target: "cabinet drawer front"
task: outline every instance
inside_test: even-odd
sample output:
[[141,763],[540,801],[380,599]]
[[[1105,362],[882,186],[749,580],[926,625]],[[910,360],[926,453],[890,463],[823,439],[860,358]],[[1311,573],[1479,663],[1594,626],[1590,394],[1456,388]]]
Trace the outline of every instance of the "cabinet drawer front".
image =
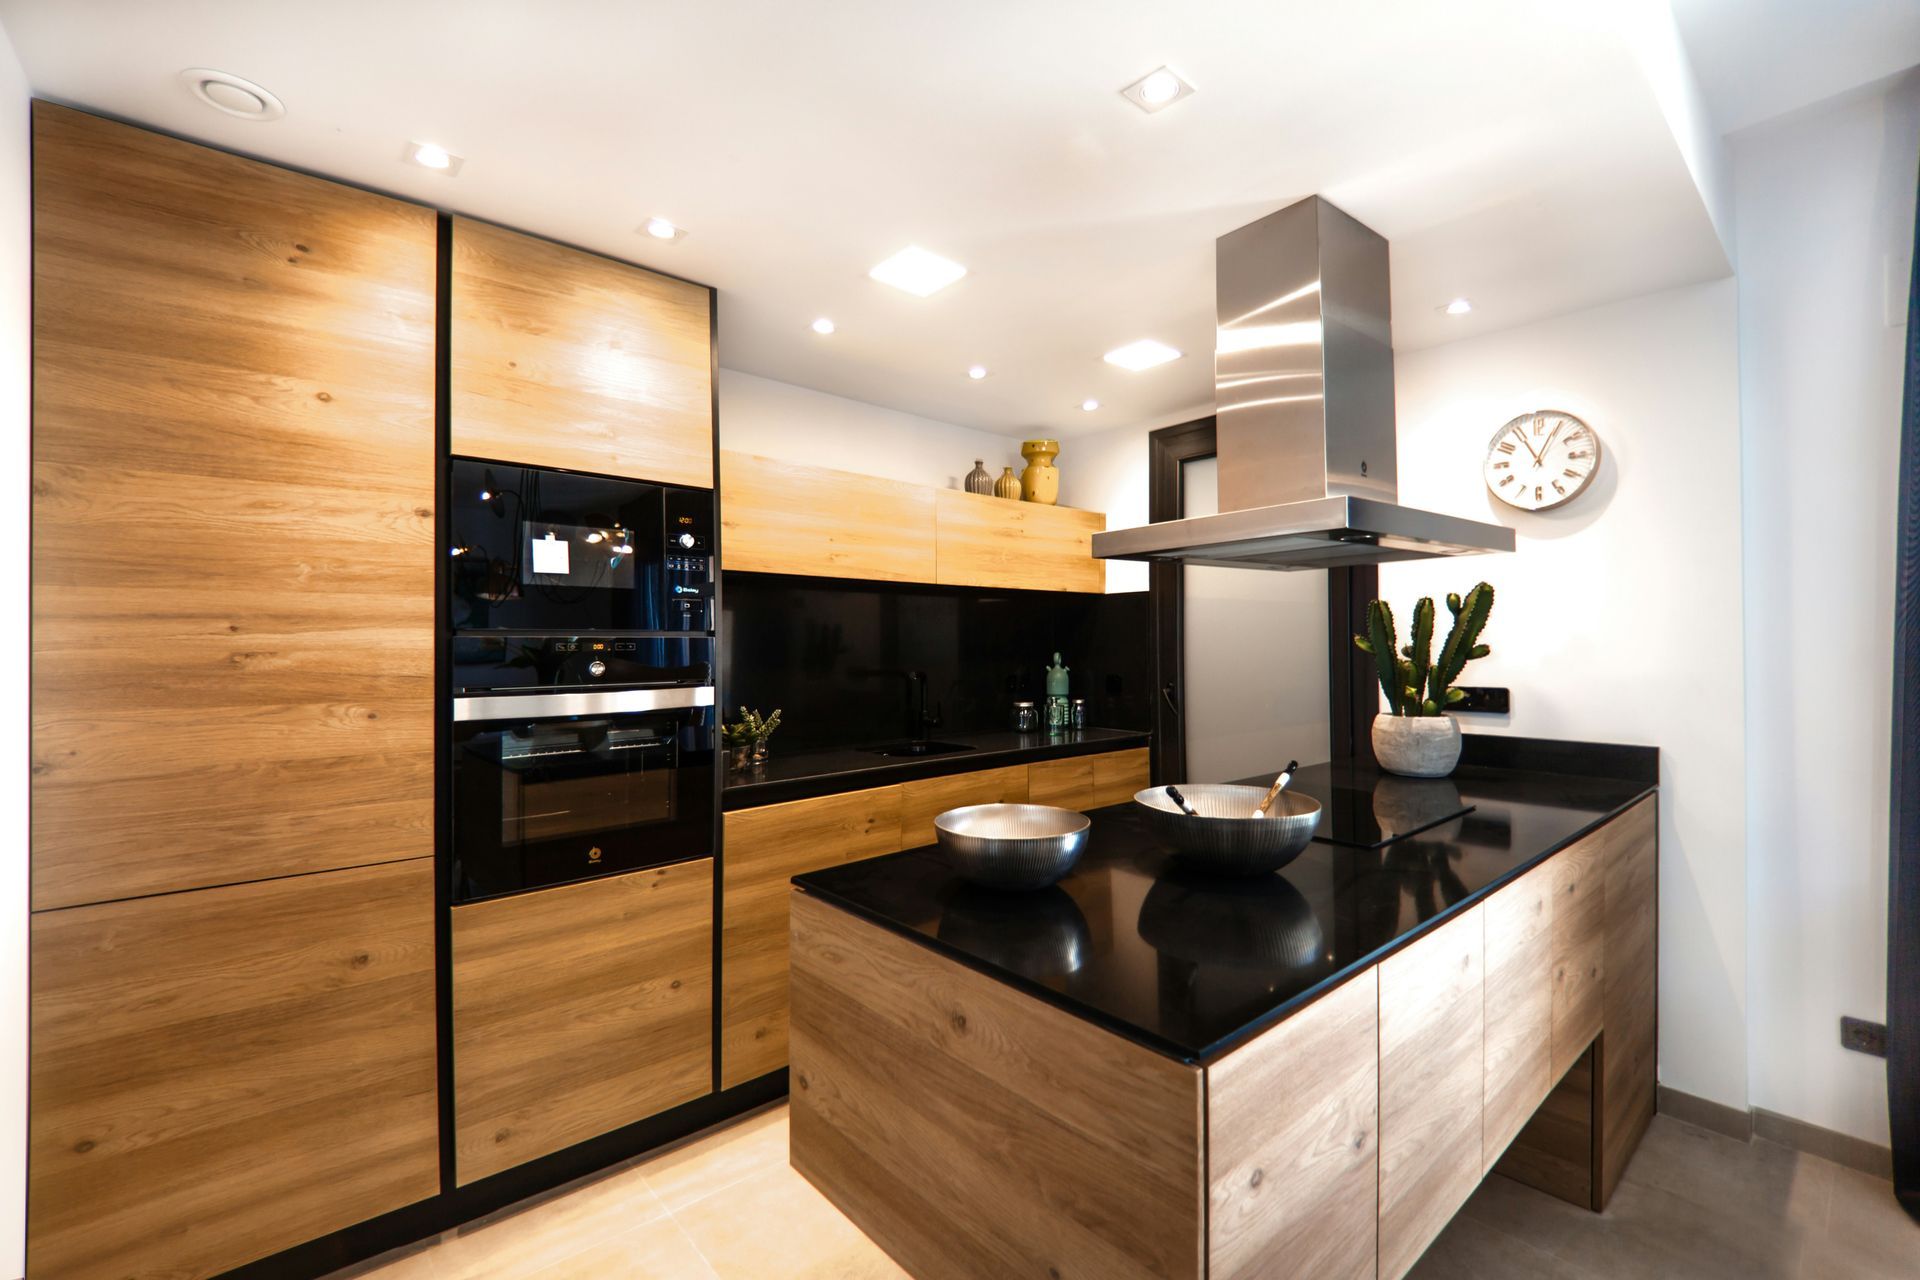
[[1034,503],[1018,502],[946,489],[935,491],[937,581],[942,584],[1099,593],[1105,589],[1105,564],[1091,555],[1092,535],[1105,528],[1105,517],[1099,513]]
[[452,908],[452,950],[456,1175],[461,1185],[698,1098],[711,1090],[713,860],[703,859]]
[[915,582],[934,582],[934,489],[738,453],[722,454],[722,565],[725,570]]
[[1382,1280],[1400,1280],[1478,1184],[1483,1173],[1482,1146],[1484,1035],[1484,908],[1476,907],[1383,961],[1380,968],[1380,1129],[1379,1274]]
[[35,1274],[76,1280],[213,1275],[433,1195],[439,1191],[432,861],[416,860],[39,913],[32,917],[31,1110],[29,1240]]
[[1483,1168],[1491,1168],[1549,1093],[1556,1078],[1552,1070],[1553,946],[1552,914],[1555,874],[1551,863],[1536,868],[1491,896],[1484,905],[1486,964]]
[[1010,766],[905,783],[902,787],[903,798],[901,848],[913,848],[932,843],[937,839],[933,820],[948,809],[970,805],[996,803],[1025,803],[1028,799],[1028,770],[1026,766]]
[[1030,802],[1078,810],[1084,810],[1095,807],[1094,759],[1085,756],[1041,762],[1028,766],[1028,792]]
[[1139,748],[1093,756],[1093,807],[1128,803],[1136,793],[1149,785],[1149,749]]
[[725,815],[721,974],[721,1063],[723,1087],[732,1087],[784,1066],[787,1062],[789,879],[807,871],[896,851],[901,847],[902,788],[891,786],[734,812]]
[[449,331],[451,449],[455,454],[703,487],[713,485],[711,306],[707,289],[601,256],[464,218],[454,220]]
[[1553,856],[1546,865],[1554,872],[1553,925],[1553,956],[1552,1071],[1556,1080],[1571,1067],[1601,1030],[1603,1014],[1605,944],[1604,829]]

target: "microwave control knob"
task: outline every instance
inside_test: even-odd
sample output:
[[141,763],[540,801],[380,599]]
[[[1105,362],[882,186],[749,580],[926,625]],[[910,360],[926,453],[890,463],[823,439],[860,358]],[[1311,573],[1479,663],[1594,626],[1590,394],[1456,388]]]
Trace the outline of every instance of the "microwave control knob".
[[605,663],[596,659],[588,665],[588,671],[590,675],[597,677],[605,674],[607,668]]
[[692,533],[684,532],[677,536],[677,542],[682,548],[691,549],[696,545],[697,539]]

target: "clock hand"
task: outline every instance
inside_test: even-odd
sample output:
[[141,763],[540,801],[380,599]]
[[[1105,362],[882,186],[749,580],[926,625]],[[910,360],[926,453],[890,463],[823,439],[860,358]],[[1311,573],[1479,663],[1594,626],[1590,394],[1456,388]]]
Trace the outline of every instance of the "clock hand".
[[1542,455],[1549,450],[1559,432],[1564,426],[1564,420],[1555,426],[1547,439],[1542,445],[1541,450]]

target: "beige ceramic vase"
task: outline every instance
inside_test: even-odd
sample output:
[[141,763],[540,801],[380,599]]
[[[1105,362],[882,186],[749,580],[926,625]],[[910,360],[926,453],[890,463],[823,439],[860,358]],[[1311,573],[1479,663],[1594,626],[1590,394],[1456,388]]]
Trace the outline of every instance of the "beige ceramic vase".
[[1004,466],[1002,476],[994,483],[993,494],[1002,499],[1020,500],[1022,496],[1022,481],[1015,475],[1011,466]]
[[1059,442],[1052,440],[1029,440],[1022,443],[1021,453],[1029,464],[1020,477],[1023,500],[1052,506],[1058,502],[1059,472],[1052,461],[1060,452]]

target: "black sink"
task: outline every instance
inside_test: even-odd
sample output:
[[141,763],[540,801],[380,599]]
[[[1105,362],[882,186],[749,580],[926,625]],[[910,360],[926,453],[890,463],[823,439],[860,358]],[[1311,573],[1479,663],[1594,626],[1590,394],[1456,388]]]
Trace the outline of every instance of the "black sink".
[[969,745],[930,741],[910,741],[888,744],[869,749],[871,753],[889,757],[920,757],[950,754],[976,749]]

